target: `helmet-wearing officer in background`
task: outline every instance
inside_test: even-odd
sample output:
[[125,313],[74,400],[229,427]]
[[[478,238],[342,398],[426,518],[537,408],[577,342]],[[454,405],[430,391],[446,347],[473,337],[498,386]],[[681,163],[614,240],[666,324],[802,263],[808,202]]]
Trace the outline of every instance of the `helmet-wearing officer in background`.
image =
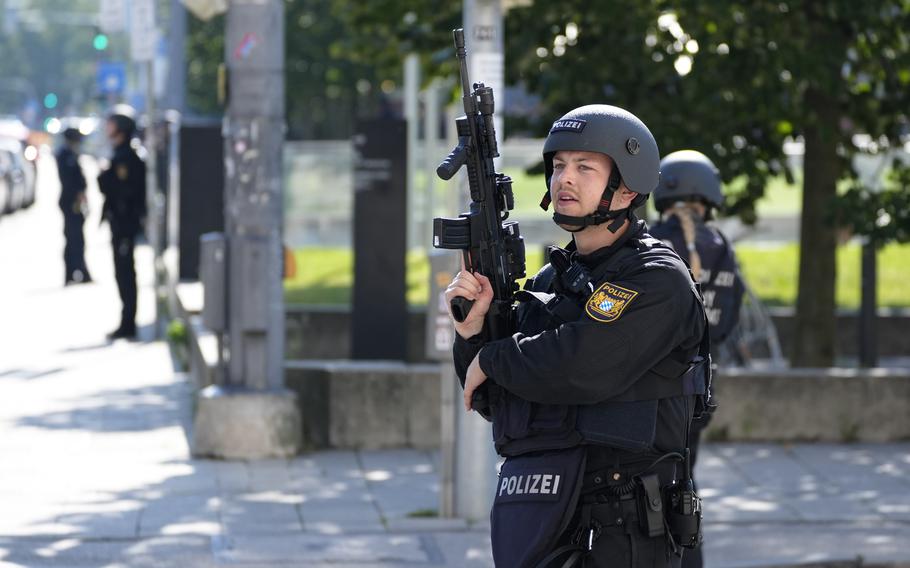
[[[724,343],[737,325],[744,291],[744,286],[732,246],[719,229],[709,224],[715,211],[723,207],[720,172],[708,157],[698,151],[682,150],[667,155],[661,162],[661,180],[654,192],[655,206],[661,218],[651,231],[651,235],[671,245],[690,266],[696,279],[700,284],[709,324],[713,354],[720,355],[720,363],[736,350]],[[710,413],[693,422],[691,438],[691,451],[693,467],[695,462],[701,433],[710,421]],[[683,563],[685,567],[702,567],[701,550],[686,552]]]
[[65,285],[92,282],[91,278],[85,262],[85,245],[83,231],[86,208],[86,182],[79,161],[80,148],[83,137],[78,129],[69,127],[63,131],[63,143],[55,155],[61,186],[61,191],[58,204],[63,212],[65,245],[64,252],[65,274]]
[[554,221],[574,237],[565,249],[551,247],[548,264],[518,293],[517,332],[510,338],[487,342],[482,321],[493,295],[485,276],[461,271],[445,292],[448,300],[460,295],[476,302],[464,322],[456,323],[455,366],[465,388],[465,406],[469,409],[473,392],[484,383],[490,395],[494,442],[498,453],[507,458],[501,469],[491,517],[493,552],[497,566],[646,566],[679,566],[681,547],[697,542],[700,513],[694,493],[683,493],[688,477],[684,463],[689,423],[707,390],[709,379],[707,322],[691,273],[673,249],[651,237],[634,212],[659,182],[659,152],[652,134],[638,118],[623,109],[606,105],[588,105],[571,111],[553,124],[542,150],[548,187],[542,206],[554,205]]
[[121,322],[118,328],[109,335],[110,339],[124,338],[133,339],[136,335],[137,286],[134,259],[135,242],[146,214],[146,166],[130,144],[136,131],[135,112],[128,105],[116,105],[108,116],[106,124],[106,134],[113,148],[113,154],[108,168],[101,172],[98,178],[99,187],[105,199],[101,218],[110,224],[115,272],[122,305]]

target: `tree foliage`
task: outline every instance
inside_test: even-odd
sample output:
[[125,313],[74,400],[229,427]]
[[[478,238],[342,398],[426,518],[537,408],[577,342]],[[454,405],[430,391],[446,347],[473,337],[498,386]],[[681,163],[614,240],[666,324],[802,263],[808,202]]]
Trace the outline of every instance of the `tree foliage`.
[[95,70],[98,62],[120,57],[125,51],[126,45],[122,38],[114,37],[106,50],[101,52],[95,50],[92,43],[97,29],[88,23],[97,11],[97,2],[93,0],[73,0],[64,4],[50,0],[32,0],[31,2],[5,6],[0,13],[0,78],[0,114],[20,114],[27,104],[41,106],[45,93],[56,93],[58,100],[57,108],[47,111],[41,108],[38,118],[66,113],[80,114],[97,108],[101,103],[97,91]]
[[[337,0],[313,0],[306,2],[287,2],[285,12],[286,61],[285,66],[288,138],[335,139],[350,137],[358,118],[400,113],[393,98],[402,84],[403,55],[412,52],[420,54],[427,70],[434,69],[437,60],[451,57],[451,30],[461,17],[458,4],[446,3],[442,6],[386,0],[374,2],[354,3]],[[207,22],[191,19],[188,42],[188,99],[191,109],[198,113],[209,114],[220,111],[215,90],[217,66],[223,60],[224,15]]]
[[[748,222],[755,221],[754,204],[762,195],[769,177],[782,174],[794,179],[783,145],[790,139],[804,143],[803,206],[801,224],[800,293],[797,306],[796,365],[827,365],[833,363],[835,253],[837,228],[846,227],[881,240],[907,238],[909,177],[903,164],[897,161],[885,193],[874,193],[854,170],[853,159],[857,154],[884,151],[902,145],[908,132],[910,92],[910,1],[882,0],[859,3],[848,0],[757,0],[743,4],[718,0],[660,0],[650,3],[618,1],[543,3],[511,11],[507,20],[508,78],[543,96],[542,131],[548,121],[571,108],[597,100],[632,109],[653,129],[663,153],[685,148],[701,150],[716,162],[725,180],[746,179],[743,189],[730,197],[729,210]],[[836,188],[839,180],[850,180],[854,188],[839,200]],[[871,138],[872,144],[857,145],[859,138]]]

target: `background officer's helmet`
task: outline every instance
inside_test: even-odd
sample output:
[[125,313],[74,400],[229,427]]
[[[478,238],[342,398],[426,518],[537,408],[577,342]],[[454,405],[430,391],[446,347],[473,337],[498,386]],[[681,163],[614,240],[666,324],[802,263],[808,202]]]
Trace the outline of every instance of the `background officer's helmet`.
[[567,113],[553,124],[544,145],[543,152],[546,180],[548,189],[553,171],[553,156],[558,150],[602,152],[612,158],[626,187],[644,196],[651,193],[657,185],[660,175],[659,151],[653,135],[644,123],[633,114],[621,108],[609,105],[595,104],[580,107]]
[[116,126],[118,131],[126,135],[128,139],[134,135],[136,128],[136,113],[132,106],[124,104],[118,104],[113,106],[108,116],[108,120],[112,121]]
[[660,182],[654,192],[655,208],[662,213],[678,201],[700,201],[712,208],[719,209],[724,205],[719,171],[708,157],[701,153],[693,150],[682,150],[667,155],[660,163],[661,176]]
[[62,133],[63,137],[66,141],[73,142],[80,142],[83,140],[83,136],[78,128],[71,127],[67,127]]

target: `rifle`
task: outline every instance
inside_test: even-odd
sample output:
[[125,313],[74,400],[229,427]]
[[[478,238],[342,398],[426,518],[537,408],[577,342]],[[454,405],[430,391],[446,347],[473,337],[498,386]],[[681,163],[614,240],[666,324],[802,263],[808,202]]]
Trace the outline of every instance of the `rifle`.
[[[444,180],[450,180],[463,165],[467,166],[471,202],[468,212],[460,214],[458,218],[435,218],[433,222],[434,247],[444,249],[457,249],[463,252],[465,267],[472,272],[479,272],[489,278],[493,289],[493,300],[483,323],[491,340],[509,337],[514,331],[512,304],[518,288],[517,280],[525,277],[525,249],[517,222],[507,220],[514,201],[510,178],[504,174],[495,172],[494,159],[499,156],[493,119],[494,107],[493,88],[475,82],[472,89],[468,79],[464,33],[462,28],[453,31],[457,59],[459,60],[465,115],[456,119],[458,144],[437,168],[437,175]],[[464,321],[474,302],[460,296],[451,301],[452,314],[458,322]]]

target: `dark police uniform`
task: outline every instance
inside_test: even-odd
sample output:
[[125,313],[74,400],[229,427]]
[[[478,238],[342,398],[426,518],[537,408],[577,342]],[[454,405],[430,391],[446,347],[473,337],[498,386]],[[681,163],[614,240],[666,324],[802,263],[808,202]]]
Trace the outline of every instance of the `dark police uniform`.
[[85,221],[80,196],[84,194],[86,187],[86,181],[78,161],[78,155],[69,146],[62,146],[55,155],[61,186],[61,191],[58,204],[62,211],[64,219],[64,227],[65,245],[64,252],[65,274],[65,283],[80,282],[87,282],[92,281],[84,259],[85,249],[83,226]]
[[[684,203],[694,201],[705,205],[705,218],[711,218],[712,210],[721,208],[724,202],[719,171],[710,159],[702,153],[691,150],[681,150],[665,156],[661,162],[661,180],[654,193],[656,210],[664,214],[677,203],[682,203],[684,207],[677,213],[691,218],[694,237],[692,245],[700,260],[701,272],[699,279],[709,325],[713,357],[724,362],[741,362],[737,349],[726,341],[738,323],[745,286],[739,271],[733,248],[720,231],[700,218]],[[670,214],[652,228],[651,234],[672,246],[686,262],[690,262],[693,252],[687,242],[682,222],[676,214]],[[702,431],[710,424],[710,413],[693,421],[690,438],[691,463],[695,466]],[[684,553],[683,568],[701,568],[703,561],[701,547]]]
[[[464,385],[466,370],[478,351],[491,398],[494,441],[498,452],[507,458],[501,470],[492,516],[493,550],[497,566],[535,566],[561,544],[592,545],[585,566],[676,566],[675,543],[666,535],[664,519],[669,505],[661,491],[684,474],[678,455],[651,465],[667,452],[684,453],[688,427],[700,394],[705,393],[704,361],[707,356],[706,320],[697,289],[685,264],[671,248],[648,235],[645,223],[633,218],[626,232],[613,244],[588,255],[577,254],[572,246],[551,252],[551,261],[518,295],[518,332],[508,338],[487,343],[482,334],[466,340],[457,336],[454,348],[456,370]],[[579,287],[578,273],[586,273],[591,281]]]
[[[737,265],[733,248],[717,228],[705,223],[697,223],[695,245],[703,266],[700,281],[706,312],[708,318],[712,345],[715,349],[726,340],[738,321],[744,290],[744,285]],[[690,255],[685,242],[679,218],[672,217],[656,224],[650,230],[652,236],[669,243],[688,264]]]
[[135,335],[136,327],[135,320],[137,305],[137,287],[134,260],[135,240],[141,229],[141,223],[146,213],[146,166],[127,141],[115,148],[109,168],[101,173],[98,179],[100,191],[105,198],[102,214],[102,218],[108,221],[111,229],[115,274],[122,303],[121,323],[118,331],[128,335]]

